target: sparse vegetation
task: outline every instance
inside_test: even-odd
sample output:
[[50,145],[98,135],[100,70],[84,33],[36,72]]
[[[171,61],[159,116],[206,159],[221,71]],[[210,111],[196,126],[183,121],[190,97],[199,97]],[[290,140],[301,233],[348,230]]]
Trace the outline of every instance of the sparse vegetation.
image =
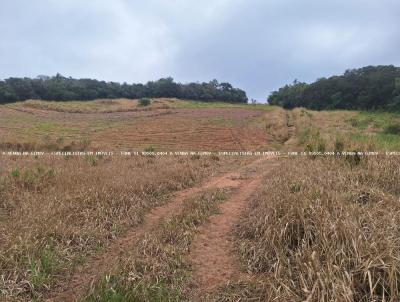
[[394,135],[400,135],[400,123],[398,122],[399,123],[394,123],[389,125],[385,127],[384,132],[385,134]]
[[149,106],[151,103],[151,99],[147,98],[143,98],[139,99],[139,105],[142,106]]
[[81,158],[74,157],[66,161],[61,158],[31,159],[33,158],[17,159],[18,167],[14,167],[16,160],[7,156],[0,159],[2,168],[0,176],[0,267],[1,275],[0,279],[1,299],[14,298],[24,300],[39,299],[70,273],[73,268],[91,254],[102,249],[114,238],[122,233],[128,228],[139,224],[144,213],[153,207],[166,202],[171,192],[190,186],[199,181],[215,167],[207,163],[210,159],[204,158],[194,161],[183,159],[178,161],[174,158],[155,158],[149,161],[146,157],[102,159],[93,157]]

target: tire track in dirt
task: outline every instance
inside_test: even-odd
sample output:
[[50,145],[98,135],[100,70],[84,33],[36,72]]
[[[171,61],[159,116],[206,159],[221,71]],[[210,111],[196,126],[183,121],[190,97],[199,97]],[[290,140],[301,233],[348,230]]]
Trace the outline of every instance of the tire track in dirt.
[[215,215],[210,218],[208,223],[199,228],[199,233],[194,239],[189,256],[189,261],[192,265],[193,271],[193,282],[196,287],[193,293],[195,300],[202,300],[207,299],[207,294],[217,287],[224,284],[229,281],[241,279],[241,277],[245,277],[240,268],[240,263],[235,254],[234,241],[232,230],[239,221],[241,214],[245,209],[249,198],[258,190],[264,176],[263,169],[269,170],[280,163],[275,160],[269,159],[261,159],[248,166],[253,168],[250,172],[250,176],[244,180],[232,195],[232,197],[220,205],[220,214]]
[[203,190],[211,188],[218,188],[237,187],[241,184],[239,178],[240,174],[236,172],[231,172],[212,179],[206,183],[197,187],[190,188],[179,192],[172,201],[162,206],[156,207],[147,214],[145,216],[142,224],[129,230],[124,236],[117,239],[110,244],[104,253],[95,256],[88,262],[84,265],[78,268],[72,276],[66,283],[61,285],[57,290],[49,295],[45,300],[49,302],[63,302],[74,301],[83,296],[86,290],[101,276],[111,271],[118,262],[118,258],[127,251],[133,249],[140,237],[151,230],[161,218],[172,214],[179,210],[180,205],[186,198]]

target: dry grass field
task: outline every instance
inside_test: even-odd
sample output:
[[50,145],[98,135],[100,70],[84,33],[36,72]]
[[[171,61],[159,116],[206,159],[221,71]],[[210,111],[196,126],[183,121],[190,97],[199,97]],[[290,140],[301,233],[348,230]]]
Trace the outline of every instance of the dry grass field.
[[59,281],[66,278],[73,267],[82,262],[92,253],[101,251],[108,242],[128,229],[141,223],[144,213],[153,207],[168,202],[173,192],[192,186],[202,180],[206,174],[212,174],[217,165],[206,159],[191,160],[187,159],[178,160],[174,158],[142,158],[115,159],[95,158],[20,159],[1,158],[0,217],[0,246],[2,279],[1,283],[2,293],[7,296],[38,297],[41,292],[46,291]]
[[[400,295],[400,160],[398,156],[271,157],[185,156],[49,156],[10,156],[0,154],[0,301],[300,301],[400,301]],[[34,100],[0,106],[0,151],[8,150],[201,151],[331,151],[400,150],[399,114],[342,111],[318,112],[299,108],[289,111],[266,105],[234,105],[223,103],[206,103],[157,98],[148,106],[140,106],[138,101],[120,99],[61,103]]]
[[356,167],[345,159],[292,159],[282,163],[281,169],[276,169],[270,177],[264,179],[262,189],[250,203],[248,208],[236,230],[237,252],[240,256],[243,269],[255,278],[250,282],[233,284],[219,290],[218,300],[238,301],[238,297],[262,301],[398,301],[400,291],[400,229],[398,223],[400,216],[399,198],[400,190],[400,172],[398,159],[378,158],[363,159]]
[[264,150],[268,145],[265,133],[265,113],[274,109],[263,105],[253,106],[190,102],[171,99],[155,99],[150,106],[143,107],[138,105],[138,101],[126,100],[104,100],[85,102],[56,102],[30,101],[9,105],[0,105],[0,118],[2,122],[0,128],[1,146],[13,149],[85,149],[114,151],[119,150],[140,150],[151,147],[157,150],[200,151]]

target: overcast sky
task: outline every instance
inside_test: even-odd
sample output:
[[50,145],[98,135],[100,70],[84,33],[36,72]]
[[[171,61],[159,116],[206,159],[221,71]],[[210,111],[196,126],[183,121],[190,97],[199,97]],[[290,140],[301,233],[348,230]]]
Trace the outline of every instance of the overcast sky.
[[227,81],[247,91],[249,97],[264,101],[270,92],[293,80],[312,81],[320,77],[343,73],[346,69],[368,65],[389,64],[400,65],[400,0],[185,0],[89,0],[2,0],[0,7],[0,78],[62,74],[66,76],[96,78],[101,80],[125,82],[144,82],[170,76],[180,82],[217,80]]

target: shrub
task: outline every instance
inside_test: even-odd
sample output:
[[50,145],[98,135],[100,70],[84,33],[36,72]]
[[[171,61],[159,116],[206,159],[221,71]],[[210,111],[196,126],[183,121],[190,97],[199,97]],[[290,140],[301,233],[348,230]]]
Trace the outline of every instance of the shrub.
[[139,105],[142,106],[147,106],[151,104],[151,99],[147,98],[143,98],[139,99]]
[[338,137],[337,137],[334,144],[334,149],[335,153],[342,153],[344,150],[345,143],[344,143],[343,139],[342,139]]
[[20,172],[19,168],[16,168],[11,171],[11,176],[15,178],[19,177],[21,173]]
[[400,123],[395,123],[391,124],[386,127],[385,126],[384,133],[387,134],[400,135]]
[[354,167],[359,165],[361,161],[361,156],[360,158],[359,152],[358,150],[354,150],[353,152],[352,150],[352,154],[346,155],[345,158],[346,162],[351,166],[349,167]]
[[96,166],[97,166],[97,161],[98,163],[97,157],[96,157],[92,155],[87,155],[86,154],[85,159],[88,163],[89,165],[93,167]]
[[46,169],[39,166],[36,169],[30,168],[21,169],[17,168],[12,169],[10,173],[13,184],[20,188],[30,190],[38,191],[42,190],[46,186],[47,186],[50,181],[54,179],[55,175],[55,172],[53,168]]
[[149,146],[144,148],[144,152],[154,152],[155,150],[156,149],[152,146]]

